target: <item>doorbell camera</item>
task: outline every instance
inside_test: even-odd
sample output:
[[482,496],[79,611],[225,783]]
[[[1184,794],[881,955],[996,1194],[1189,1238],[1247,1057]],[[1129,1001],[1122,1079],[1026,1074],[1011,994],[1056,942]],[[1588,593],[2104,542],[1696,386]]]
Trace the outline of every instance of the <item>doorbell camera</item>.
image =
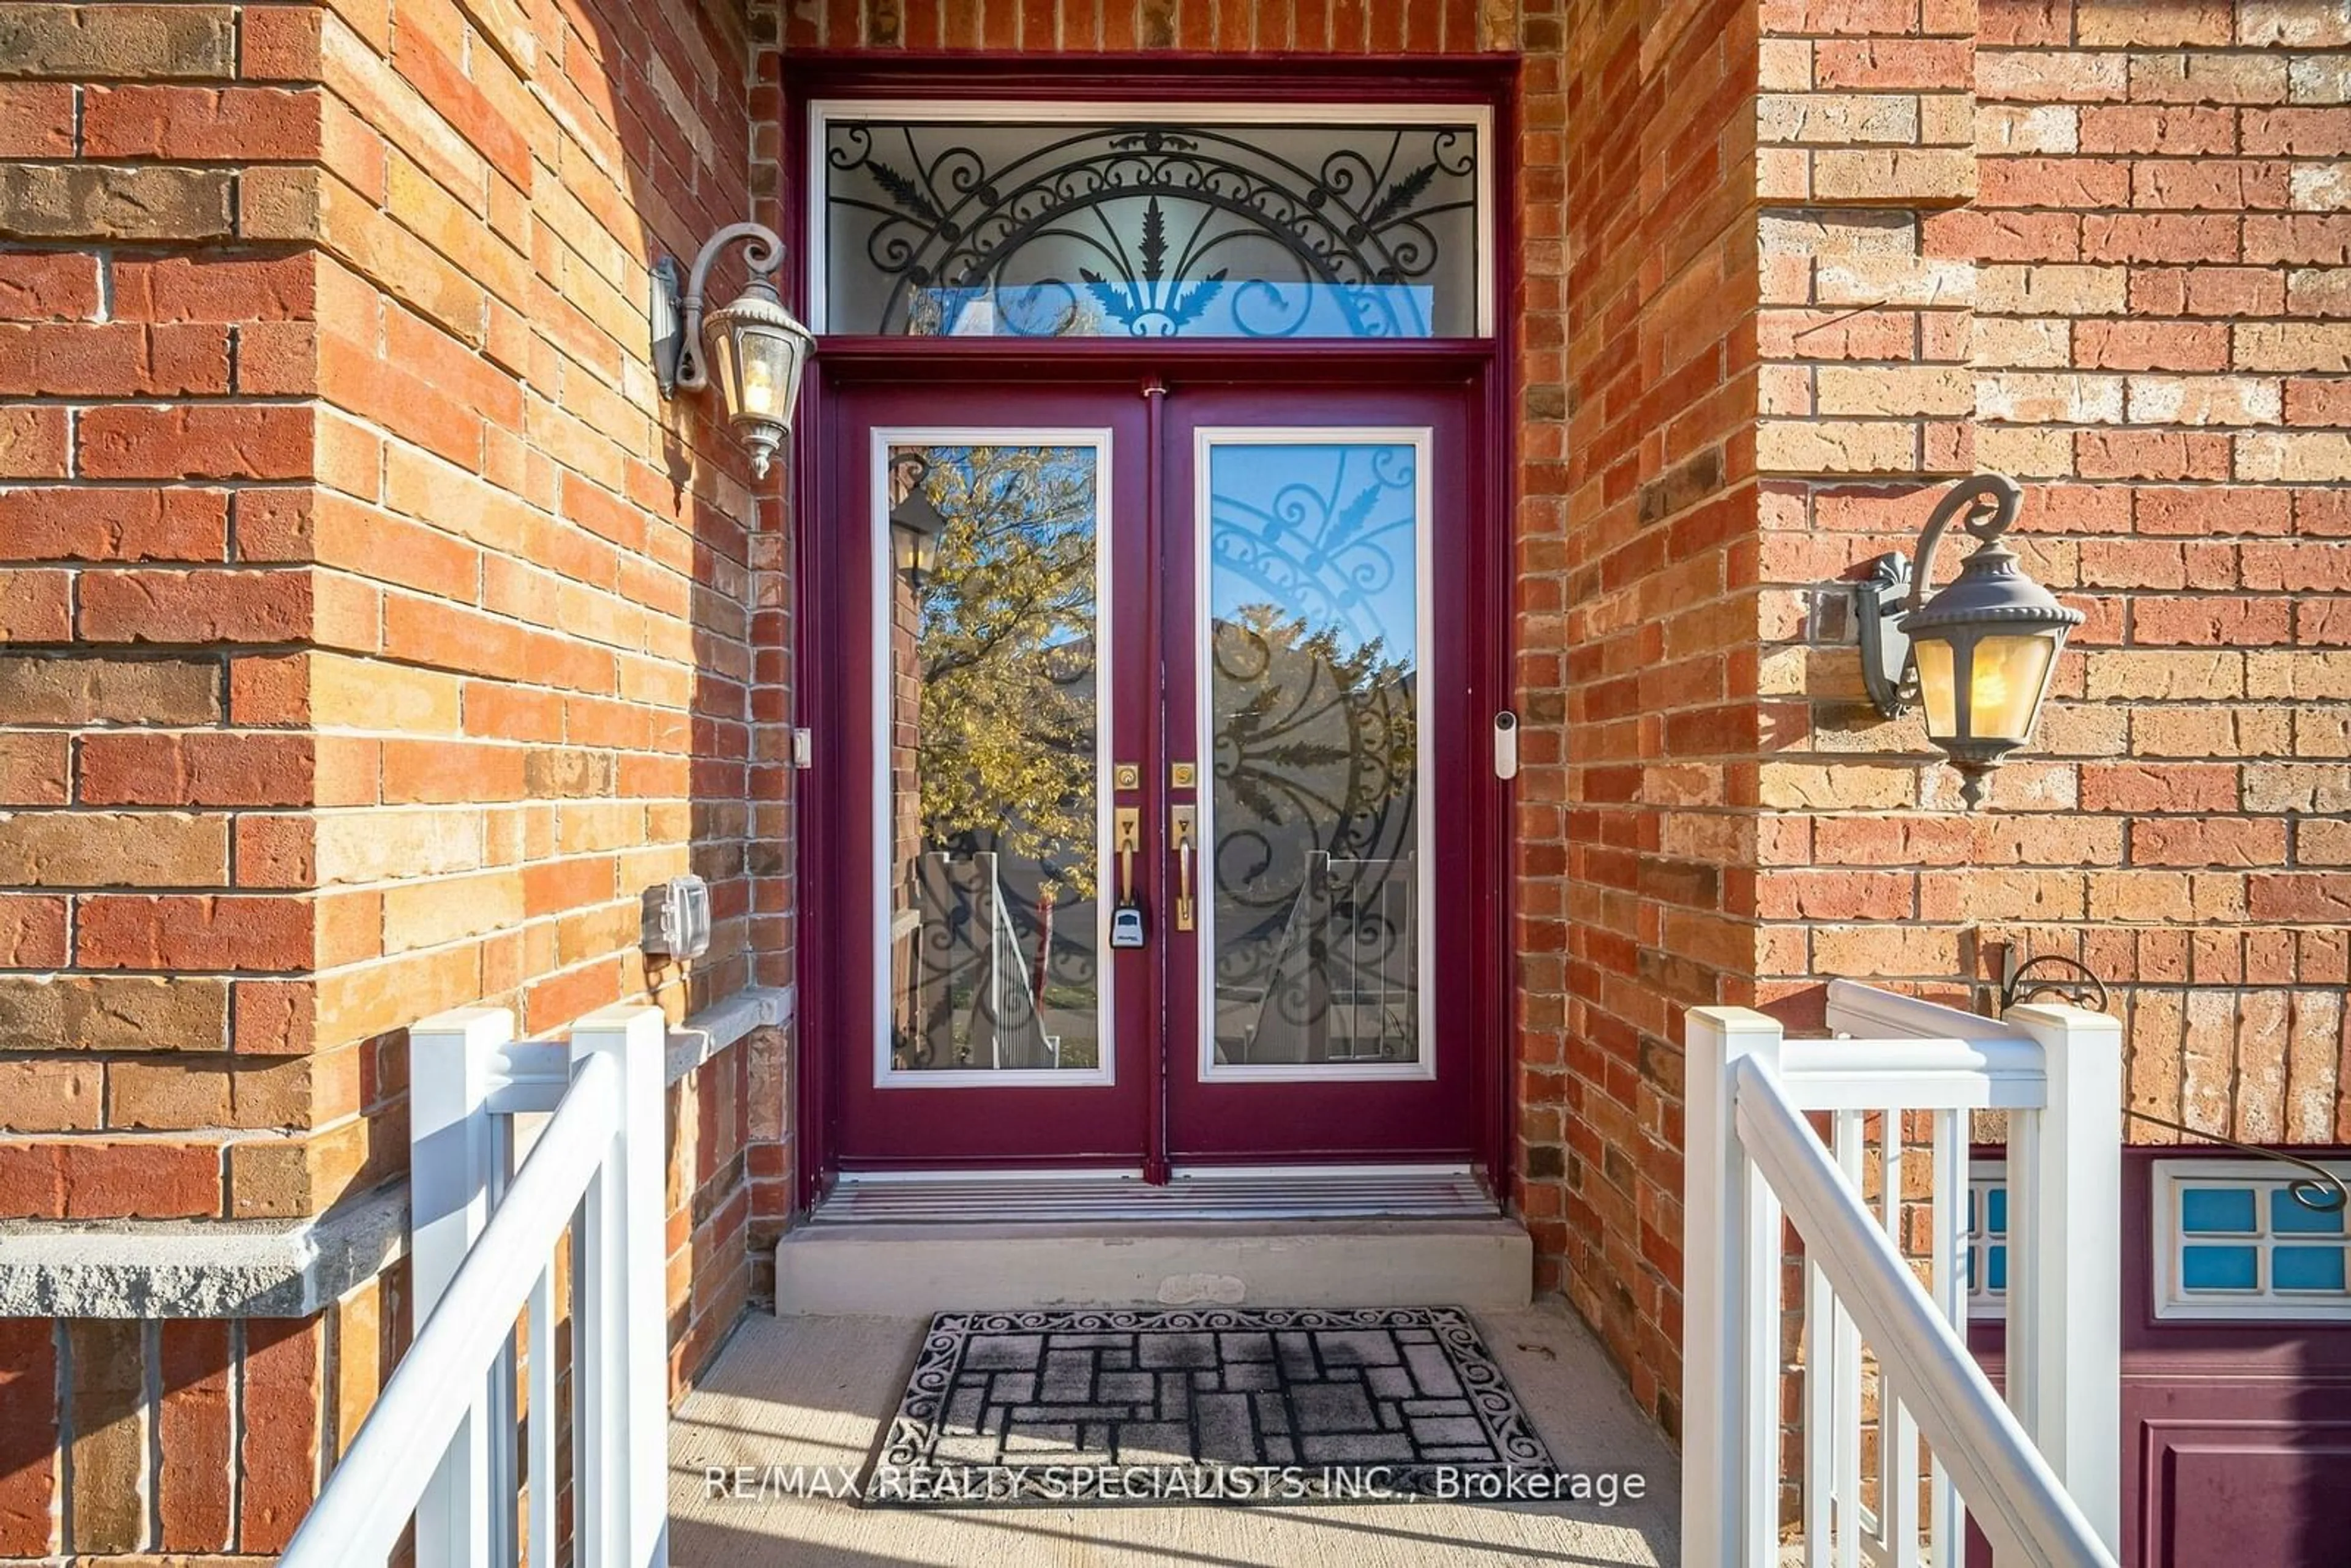
[[1494,715],[1494,770],[1496,778],[1505,780],[1513,779],[1518,770],[1518,716],[1512,710],[1503,709]]

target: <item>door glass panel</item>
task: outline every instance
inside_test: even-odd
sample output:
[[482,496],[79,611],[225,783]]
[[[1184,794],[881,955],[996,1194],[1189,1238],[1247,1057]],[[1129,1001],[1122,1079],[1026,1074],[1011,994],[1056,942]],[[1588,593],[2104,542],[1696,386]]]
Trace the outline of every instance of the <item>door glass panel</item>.
[[1482,333],[1479,133],[1475,115],[1415,123],[1352,120],[1343,112],[1309,124],[1113,120],[1037,123],[863,117],[823,121],[825,331],[883,334],[1075,337],[1420,338]]
[[1099,685],[1097,637],[1102,612],[1099,446],[894,439],[878,434],[886,518],[884,704],[888,990],[884,1075],[956,1071],[1086,1071],[1103,1067],[1100,774],[1106,703]]
[[1205,519],[1207,915],[1204,956],[1213,1040],[1208,1069],[1423,1070],[1419,691],[1426,671],[1420,610],[1425,580],[1425,449],[1416,440],[1235,440],[1204,435],[1207,495]]

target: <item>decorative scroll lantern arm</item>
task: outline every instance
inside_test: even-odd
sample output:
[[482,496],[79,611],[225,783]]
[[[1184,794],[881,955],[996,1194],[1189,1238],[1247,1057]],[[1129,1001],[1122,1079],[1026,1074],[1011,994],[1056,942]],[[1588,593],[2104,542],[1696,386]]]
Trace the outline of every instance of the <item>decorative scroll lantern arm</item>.
[[1896,551],[1878,558],[1855,590],[1865,686],[1876,708],[1889,717],[1906,712],[1917,700],[1917,678],[1910,654],[1910,641],[1896,622],[1902,614],[1923,608],[1931,589],[1938,550],[1951,523],[1964,515],[1966,530],[1986,544],[2004,534],[2015,521],[2022,505],[2022,490],[2013,480],[1997,474],[1975,475],[1957,484],[1938,502],[1921,535],[1915,566]]
[[771,227],[747,220],[722,228],[704,245],[693,263],[681,293],[675,259],[664,256],[655,267],[653,310],[653,361],[663,396],[670,397],[679,390],[699,391],[710,383],[700,341],[708,275],[719,256],[736,241],[748,241],[744,258],[749,273],[748,286],[776,296],[775,277],[785,255],[784,242]]

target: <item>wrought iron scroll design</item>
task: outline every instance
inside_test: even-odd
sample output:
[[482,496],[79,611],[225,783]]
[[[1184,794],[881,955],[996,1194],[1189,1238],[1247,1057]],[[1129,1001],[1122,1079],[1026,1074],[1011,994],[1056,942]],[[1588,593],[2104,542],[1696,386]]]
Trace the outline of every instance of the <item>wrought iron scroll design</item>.
[[[889,280],[885,298],[871,319],[829,319],[830,331],[951,332],[971,299],[990,301],[994,332],[1032,336],[1073,335],[1414,338],[1437,333],[1430,290],[1447,276],[1474,277],[1474,258],[1447,256],[1447,214],[1476,213],[1477,133],[1469,125],[1364,129],[1353,144],[1291,158],[1276,150],[1299,133],[1290,129],[1098,125],[1063,134],[1036,127],[1043,140],[996,156],[964,140],[1012,128],[851,120],[829,128],[827,206],[836,230],[862,231],[862,262]],[[1057,258],[1037,277],[1015,277],[1017,259],[1036,246]],[[1295,277],[1262,277],[1275,258]],[[837,235],[831,246],[837,273],[845,248]]]
[[[2001,1011],[2048,996],[2102,1013],[2109,1010],[2109,990],[2103,977],[2080,960],[2058,953],[2045,953],[2020,960],[2012,944],[2002,951]],[[2245,1143],[2228,1135],[2125,1105],[2125,1117],[2304,1172],[2288,1181],[2286,1189],[2292,1200],[2305,1209],[2321,1213],[2341,1212],[2351,1203],[2351,1188],[2339,1175],[2312,1161],[2278,1148]],[[2053,978],[2033,973],[2045,966],[2064,969],[2073,978]]]

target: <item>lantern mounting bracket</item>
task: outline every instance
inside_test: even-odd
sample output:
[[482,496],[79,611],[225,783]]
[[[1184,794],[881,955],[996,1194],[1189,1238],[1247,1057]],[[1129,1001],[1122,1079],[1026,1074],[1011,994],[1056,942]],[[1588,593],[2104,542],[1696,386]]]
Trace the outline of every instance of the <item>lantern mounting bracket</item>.
[[1881,714],[1891,718],[1906,712],[1917,697],[1915,673],[1911,666],[1909,639],[1900,629],[1899,618],[1906,612],[1911,590],[1911,567],[1907,558],[1898,551],[1882,555],[1870,563],[1866,575],[1853,586],[1855,612],[1862,657],[1862,677],[1869,698]]
[[662,397],[674,397],[678,390],[700,390],[709,383],[698,342],[709,272],[720,254],[736,241],[748,241],[744,255],[752,285],[773,294],[775,276],[784,256],[784,241],[767,225],[745,221],[720,229],[700,248],[681,291],[678,265],[674,257],[663,256],[652,269],[651,321],[653,367]]
[[1916,568],[1898,551],[1877,557],[1853,590],[1865,687],[1874,706],[1886,717],[1900,716],[1917,701],[1917,680],[1908,636],[1900,624],[1901,617],[1924,608],[1939,544],[1954,519],[1984,546],[1992,544],[2015,522],[2022,497],[2016,482],[2001,475],[1977,475],[1959,483],[1939,500],[1922,532]]

